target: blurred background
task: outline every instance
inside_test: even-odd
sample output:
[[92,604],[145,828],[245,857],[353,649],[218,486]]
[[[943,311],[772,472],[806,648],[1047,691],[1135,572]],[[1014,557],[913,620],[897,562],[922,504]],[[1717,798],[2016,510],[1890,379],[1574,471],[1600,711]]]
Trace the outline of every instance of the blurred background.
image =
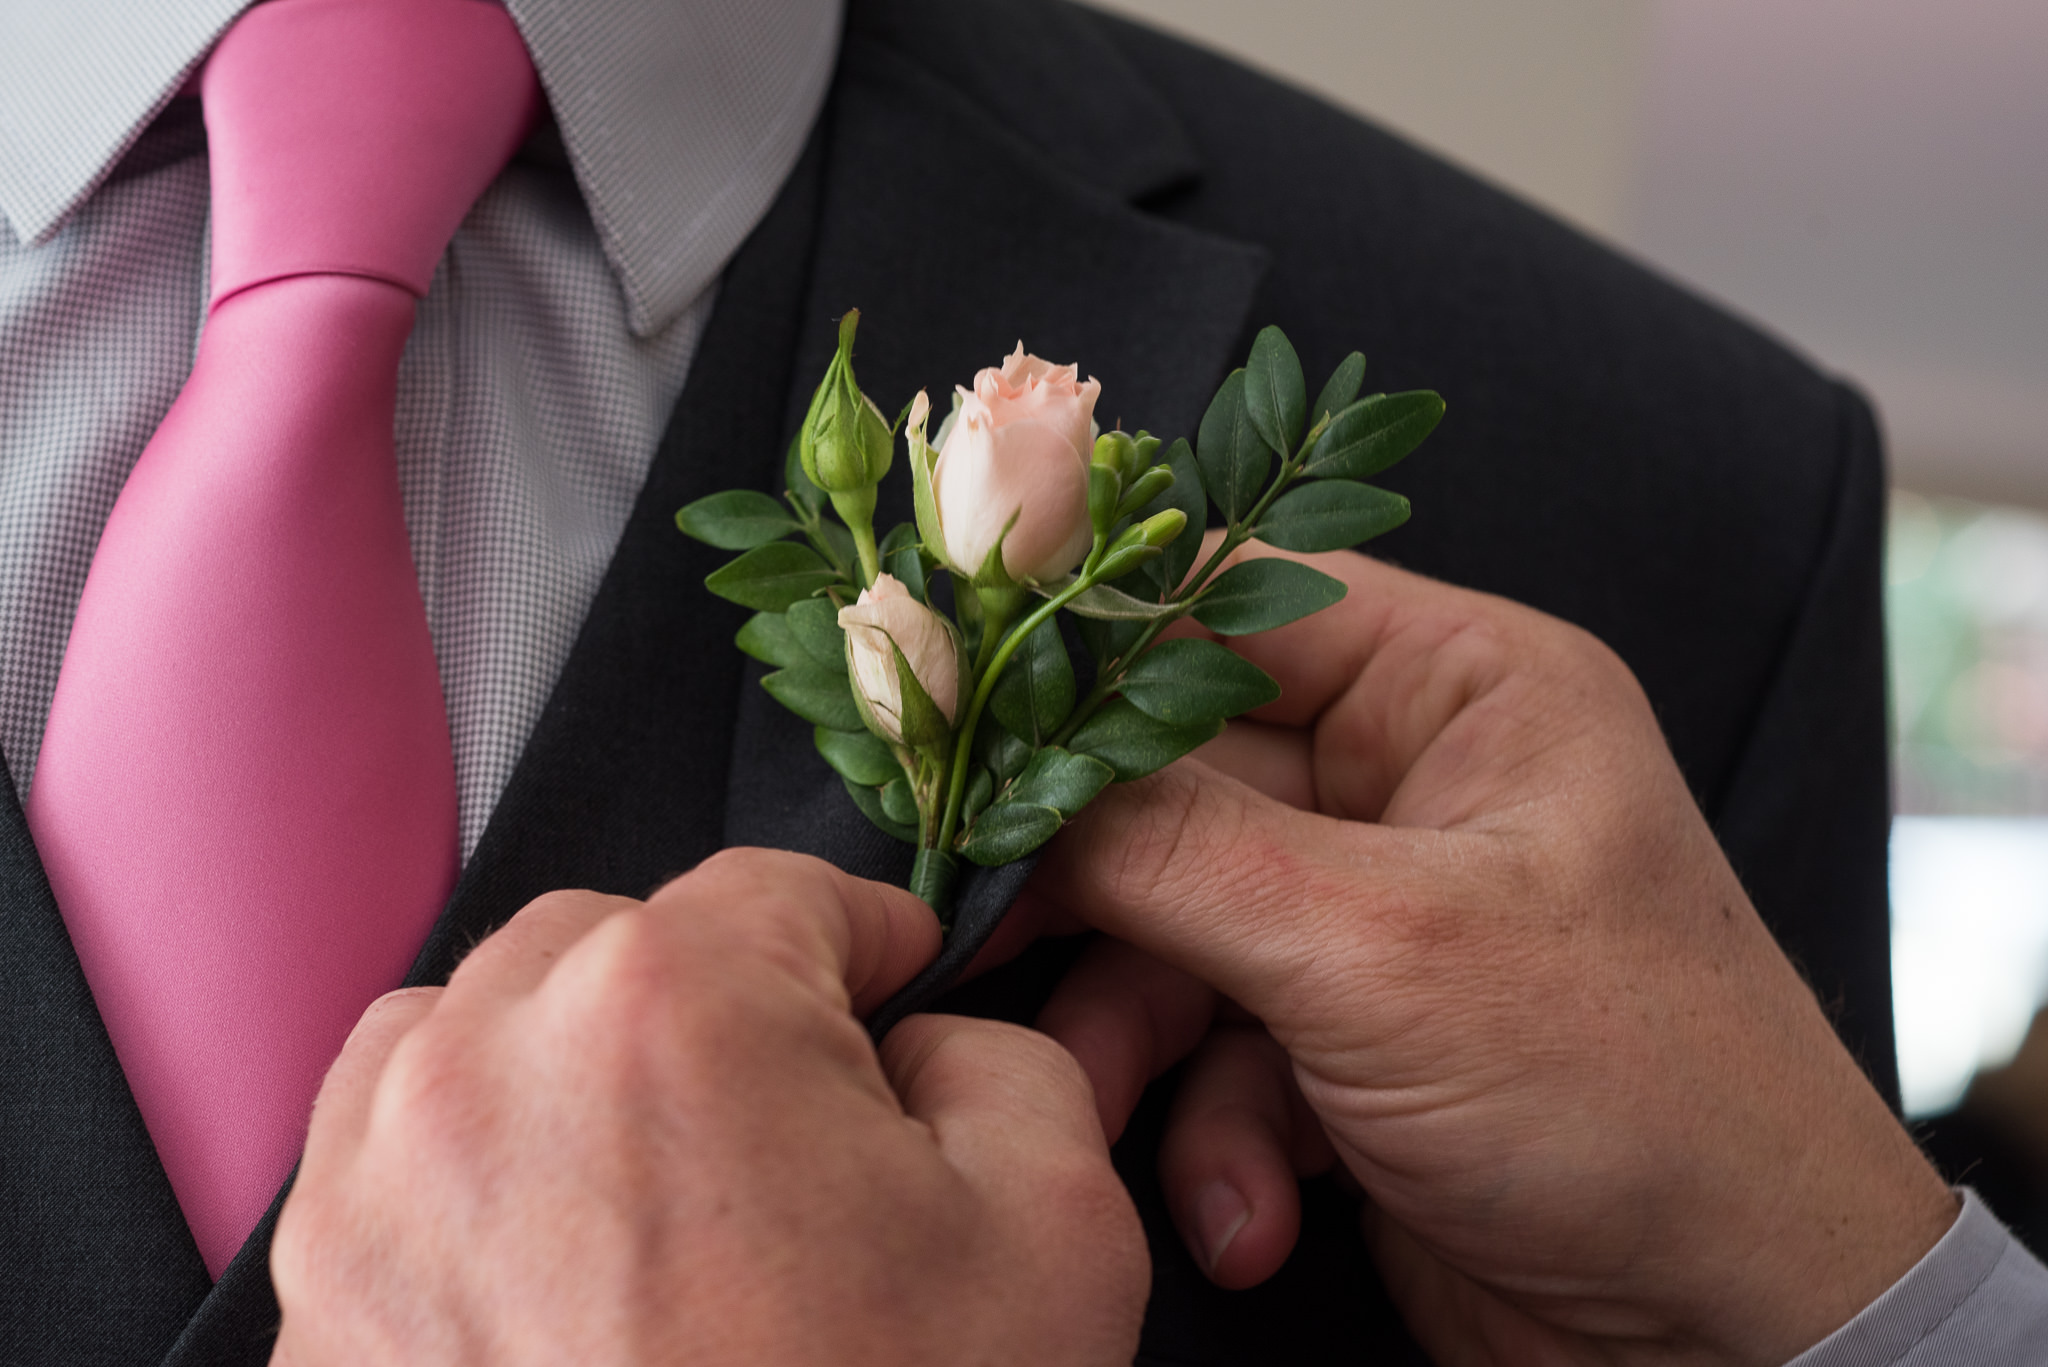
[[2048,4],[2040,0],[1259,0],[1094,0],[1240,57],[1396,130],[1711,295],[1862,386],[1881,410],[1893,471],[1887,598],[1896,750],[1892,874],[1895,1001],[1906,1112],[1950,1177],[1971,1182],[2038,1252],[2048,1252],[2048,713]]

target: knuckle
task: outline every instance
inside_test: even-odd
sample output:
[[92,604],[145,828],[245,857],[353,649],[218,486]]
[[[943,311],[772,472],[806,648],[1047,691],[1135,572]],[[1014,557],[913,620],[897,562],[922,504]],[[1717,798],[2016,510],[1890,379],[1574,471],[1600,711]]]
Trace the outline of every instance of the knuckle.
[[465,1072],[446,1031],[427,1025],[409,1034],[394,1047],[377,1082],[372,1111],[372,1131],[397,1123],[409,1127],[424,1123],[435,1124],[467,1087]]
[[281,1303],[288,1308],[311,1295],[317,1284],[313,1251],[331,1242],[328,1233],[333,1223],[324,1200],[312,1187],[302,1184],[295,1188],[280,1214],[273,1237],[270,1258],[272,1280]]
[[531,900],[521,911],[521,915],[537,915],[558,914],[575,911],[595,899],[601,898],[602,894],[576,889],[556,889],[543,894]]
[[695,883],[745,883],[759,881],[779,860],[780,852],[754,847],[728,847],[714,853],[668,886],[673,887]]
[[374,1000],[366,1011],[365,1016],[375,1013],[380,1015],[396,1010],[408,1008],[417,1003],[435,1001],[445,989],[433,986],[400,987],[383,994]]
[[1047,1035],[1022,1025],[998,1021],[961,1018],[937,1043],[960,1052],[962,1065],[981,1068],[984,1060],[999,1058],[1033,1090],[1052,1101],[1093,1114],[1093,1089],[1085,1071],[1069,1051]]
[[386,993],[373,1000],[360,1016],[355,1030],[379,1027],[389,1017],[408,1018],[417,1013],[421,1007],[431,1005],[446,990],[438,987],[424,986],[396,989]]
[[[567,1037],[580,1040],[594,1049],[619,1039],[642,1035],[661,1027],[677,1001],[691,996],[691,955],[675,952],[672,938],[654,912],[643,907],[619,912],[596,927],[570,951],[558,972],[549,976],[540,993],[546,1010]],[[700,976],[708,965],[696,969]]]
[[690,958],[731,970],[736,964],[798,972],[808,980],[815,975],[831,918],[823,913],[841,897],[833,869],[818,858],[784,851],[744,847],[722,850],[656,896],[655,904],[704,947]]
[[582,889],[559,889],[544,894],[532,900],[514,917],[515,921],[561,921],[573,923],[596,923],[605,914],[615,909],[629,908],[639,904],[630,899]]
[[648,1087],[692,1079],[709,1086],[740,1055],[752,1056],[758,1041],[782,1031],[786,993],[777,992],[777,955],[797,961],[784,936],[738,917],[711,928],[678,924],[655,906],[614,915],[585,939],[543,991],[543,1032],[533,1048],[582,1087],[627,1102]]
[[480,979],[487,981],[503,971],[506,964],[536,953],[552,958],[553,946],[569,935],[600,922],[615,910],[639,905],[630,899],[585,890],[563,889],[545,893],[529,901],[507,922],[467,948],[450,979],[450,987],[468,984]]
[[791,888],[815,887],[827,874],[821,860],[791,852],[755,847],[731,847],[715,853],[668,887],[682,891],[715,890],[720,898],[767,898]]

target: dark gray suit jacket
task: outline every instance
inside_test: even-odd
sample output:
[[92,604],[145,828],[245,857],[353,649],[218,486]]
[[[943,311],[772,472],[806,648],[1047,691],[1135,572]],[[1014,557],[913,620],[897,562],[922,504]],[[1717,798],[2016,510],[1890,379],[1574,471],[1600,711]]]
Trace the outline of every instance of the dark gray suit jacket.
[[[837,84],[808,154],[728,274],[684,394],[559,687],[410,980],[441,982],[464,950],[540,892],[570,885],[638,895],[727,843],[813,850],[865,875],[902,877],[906,854],[855,816],[799,725],[756,689],[730,640],[743,615],[700,589],[721,556],[676,534],[674,509],[724,486],[770,487],[844,309],[864,310],[862,380],[886,407],[1004,355],[1018,337],[1105,380],[1108,420],[1183,434],[1259,324],[1282,324],[1317,380],[1354,346],[1373,359],[1368,388],[1435,387],[1450,401],[1440,434],[1387,481],[1415,500],[1415,520],[1374,549],[1414,569],[1519,599],[1588,627],[1624,656],[1647,688],[1689,782],[1760,907],[1885,1093],[1894,1094],[1883,868],[1888,815],[1878,578],[1883,471],[1868,407],[1780,346],[1659,277],[1384,134],[1211,56],[1053,0],[854,0]],[[217,1285],[209,1284],[95,1011],[12,793],[0,791],[0,1364],[256,1363],[265,1359],[278,1314],[267,1276],[268,1218]],[[1161,1106],[1154,1096],[1118,1150],[1152,1235],[1156,1274],[1143,1360],[1164,1363],[1403,1361],[1416,1356],[1370,1270],[1347,1197],[1312,1183],[1301,1249],[1271,1284],[1236,1295],[1209,1288],[1170,1231],[1150,1168]],[[1069,952],[1053,946],[975,989],[977,1008],[1026,1016]]]

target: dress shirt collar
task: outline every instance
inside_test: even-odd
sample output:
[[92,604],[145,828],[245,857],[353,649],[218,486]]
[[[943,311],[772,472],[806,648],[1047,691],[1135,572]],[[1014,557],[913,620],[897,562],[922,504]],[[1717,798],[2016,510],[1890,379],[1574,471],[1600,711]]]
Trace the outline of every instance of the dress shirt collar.
[[[841,0],[505,0],[532,54],[573,169],[628,307],[629,324],[640,336],[662,329],[708,286],[769,204],[801,151],[832,76],[841,22]],[[167,105],[249,0],[18,0],[0,6],[0,210],[18,241],[47,241],[94,191],[154,117]]]

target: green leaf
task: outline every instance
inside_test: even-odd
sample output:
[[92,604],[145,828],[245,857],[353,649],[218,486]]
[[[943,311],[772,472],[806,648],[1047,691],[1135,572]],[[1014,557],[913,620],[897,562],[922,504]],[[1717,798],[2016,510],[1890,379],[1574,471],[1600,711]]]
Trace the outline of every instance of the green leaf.
[[839,579],[839,575],[808,547],[794,542],[776,541],[754,548],[707,576],[705,586],[717,595],[758,611],[782,612]]
[[890,644],[898,681],[899,699],[898,725],[905,744],[917,748],[941,744],[951,737],[951,723],[929,695],[901,650],[892,640]]
[[1311,426],[1325,417],[1341,412],[1353,403],[1362,384],[1367,366],[1366,358],[1359,352],[1353,351],[1341,362],[1321,391],[1309,411],[1308,417]]
[[1220,645],[1207,640],[1179,639],[1160,643],[1140,656],[1126,671],[1117,690],[1137,708],[1156,719],[1178,725],[1189,725],[1238,715],[1278,699],[1281,687],[1261,669]]
[[1365,479],[1385,470],[1414,450],[1435,428],[1446,410],[1443,400],[1431,390],[1370,396],[1340,411],[1317,442],[1302,470],[1307,475],[1328,478]]
[[779,613],[757,612],[736,634],[735,643],[742,652],[765,663],[779,667],[789,667],[808,662],[808,656],[791,631],[784,615]]
[[976,765],[964,796],[964,812],[966,821],[971,825],[981,811],[989,805],[994,793],[994,778],[986,767]]
[[821,517],[816,530],[831,549],[831,562],[842,579],[851,579],[854,567],[859,563],[858,556],[850,531],[844,525],[827,517]]
[[[938,519],[932,478],[935,456],[934,450],[913,431],[906,442],[913,480],[913,503],[915,523],[926,550],[939,565],[947,564],[941,526]],[[972,567],[953,567],[971,572]]]
[[944,931],[951,930],[953,903],[952,889],[957,878],[957,859],[950,852],[928,847],[920,847],[914,856],[907,889],[935,912]]
[[1243,561],[1216,577],[1191,612],[1197,621],[1222,635],[1233,636],[1269,630],[1310,615],[1341,600],[1348,591],[1344,583],[1309,567],[1280,557]]
[[1144,572],[1163,594],[1177,590],[1198,558],[1207,521],[1208,500],[1204,492],[1202,470],[1184,439],[1178,439],[1169,450],[1163,464],[1172,470],[1175,478],[1171,487],[1137,514],[1141,521],[1171,508],[1178,508],[1188,518],[1187,525],[1179,537],[1166,547],[1163,556],[1144,567]]
[[902,767],[886,743],[866,730],[844,732],[820,726],[814,729],[814,743],[819,753],[833,769],[848,781],[870,787],[879,787],[904,776]]
[[919,815],[914,793],[907,777],[900,774],[880,789],[880,801],[883,812],[891,821],[910,827],[916,827]]
[[1114,770],[1104,760],[1049,746],[1038,751],[1004,796],[1003,802],[1019,802],[1053,807],[1069,819],[1077,814],[1114,778]]
[[1083,618],[1077,624],[1078,632],[1095,662],[1098,674],[1113,661],[1121,657],[1135,642],[1144,629],[1145,622],[1123,619],[1099,619]]
[[998,782],[1008,782],[1023,770],[1033,752],[1033,746],[1015,737],[1002,727],[985,725],[978,728],[974,748],[975,757],[993,773]]
[[915,844],[919,834],[916,827],[892,820],[885,812],[878,789],[843,780],[847,792],[859,810],[877,827],[896,839]]
[[[1229,523],[1234,524],[1250,511],[1264,492],[1274,455],[1253,424],[1247,406],[1245,371],[1233,371],[1218,392],[1201,421],[1197,442],[1198,460],[1204,485]],[[1190,518],[1190,528],[1206,518]]]
[[1111,766],[1117,781],[1128,782],[1151,773],[1220,735],[1226,723],[1220,718],[1179,726],[1154,719],[1123,699],[1112,699],[1083,724],[1069,742],[1070,750],[1096,758]]
[[791,497],[806,508],[812,517],[816,517],[826,501],[824,493],[810,480],[801,464],[801,433],[791,441],[785,460],[784,484]]
[[1410,502],[1399,494],[1346,480],[1322,480],[1302,485],[1281,496],[1268,510],[1253,533],[1256,538],[1280,549],[1302,552],[1319,552],[1350,548],[1402,525],[1410,516]]
[[785,615],[791,634],[813,662],[843,676],[846,672],[844,631],[837,624],[837,608],[828,598],[810,598],[792,605]]
[[985,866],[996,866],[1016,861],[1039,847],[1056,834],[1062,823],[1061,814],[1053,808],[1029,804],[999,802],[989,807],[969,830],[960,851],[967,859]]
[[1003,727],[1019,738],[1035,745],[1056,731],[1076,702],[1075,677],[1054,617],[1049,617],[1019,645],[999,678],[990,697],[989,707]]
[[803,719],[833,730],[850,732],[864,729],[847,676],[843,670],[835,671],[812,662],[767,674],[761,683],[776,700]]
[[[1065,604],[1067,610],[1084,619],[1145,622],[1172,615],[1178,610],[1176,606],[1134,596],[1114,587],[1098,584],[1083,591]],[[1041,590],[1044,596],[1050,597],[1066,585],[1050,586],[1051,591]]]
[[904,584],[909,593],[920,602],[928,603],[928,588],[921,550],[914,542],[884,554],[887,572]]
[[878,548],[879,555],[886,559],[907,546],[914,546],[918,544],[918,533],[913,523],[898,523],[879,541]]
[[751,490],[729,490],[695,501],[678,511],[675,519],[680,530],[693,538],[724,550],[748,550],[801,530],[782,504],[765,494]]
[[1256,337],[1246,370],[1246,407],[1253,426],[1272,451],[1283,456],[1291,454],[1302,435],[1307,404],[1303,372],[1298,356],[1283,331],[1276,326],[1267,326]]

